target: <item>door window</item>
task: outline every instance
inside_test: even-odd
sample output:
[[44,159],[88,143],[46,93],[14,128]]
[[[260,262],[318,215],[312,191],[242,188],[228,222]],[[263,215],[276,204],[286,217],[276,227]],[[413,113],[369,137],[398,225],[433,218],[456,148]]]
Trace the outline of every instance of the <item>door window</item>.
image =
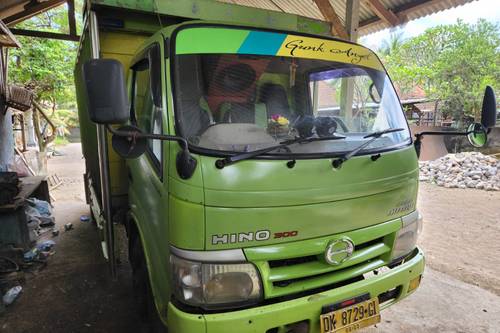
[[[162,134],[162,109],[154,105],[151,90],[150,69],[148,60],[145,59],[134,66],[133,101],[132,120],[144,133],[153,134]],[[148,142],[148,152],[155,164],[159,167],[162,156],[162,141],[149,139]]]

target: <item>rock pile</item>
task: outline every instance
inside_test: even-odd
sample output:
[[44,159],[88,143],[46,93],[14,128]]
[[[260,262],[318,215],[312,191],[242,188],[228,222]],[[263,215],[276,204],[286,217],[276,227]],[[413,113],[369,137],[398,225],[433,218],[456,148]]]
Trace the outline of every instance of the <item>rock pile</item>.
[[481,189],[489,191],[500,191],[500,161],[493,157],[476,152],[468,152],[470,153],[449,154],[433,161],[426,161],[420,162],[420,181],[430,182],[448,188],[472,188]]

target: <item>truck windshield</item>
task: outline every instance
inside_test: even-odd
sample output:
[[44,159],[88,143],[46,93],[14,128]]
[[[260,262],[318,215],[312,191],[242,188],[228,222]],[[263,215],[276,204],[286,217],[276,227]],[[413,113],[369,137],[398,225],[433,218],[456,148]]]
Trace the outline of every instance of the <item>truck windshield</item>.
[[[404,130],[387,134],[366,147],[365,152],[383,151],[406,145],[410,142],[410,134],[398,99],[390,81],[378,60],[369,50],[356,45],[340,42],[275,33],[269,33],[250,31],[234,53],[230,53],[200,39],[201,45],[194,47],[182,45],[182,30],[177,39],[174,66],[175,94],[175,110],[179,131],[195,147],[219,152],[238,153],[259,150],[299,137],[328,137],[335,134],[345,136],[344,140],[324,140],[300,141],[283,150],[271,151],[270,155],[289,154],[337,154],[352,150],[367,140],[365,136],[369,133],[392,128],[404,128]],[[270,34],[271,40],[279,40],[274,50],[268,45],[253,48],[245,45],[252,34]],[[218,44],[221,30],[232,30],[225,28],[204,28],[214,30],[213,43]],[[193,46],[196,41],[192,38],[197,34],[190,31],[188,36]],[[204,30],[204,39],[211,39]],[[286,41],[296,38],[293,45]]]

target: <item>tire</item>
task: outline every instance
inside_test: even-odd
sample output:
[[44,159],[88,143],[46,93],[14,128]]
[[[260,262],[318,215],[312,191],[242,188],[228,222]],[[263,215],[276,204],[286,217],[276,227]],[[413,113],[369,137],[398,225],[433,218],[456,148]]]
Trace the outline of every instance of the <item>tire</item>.
[[160,318],[155,305],[151,287],[145,258],[141,242],[138,236],[132,239],[130,258],[131,260],[134,298],[136,303],[137,309],[141,319],[141,333],[166,333],[167,331]]

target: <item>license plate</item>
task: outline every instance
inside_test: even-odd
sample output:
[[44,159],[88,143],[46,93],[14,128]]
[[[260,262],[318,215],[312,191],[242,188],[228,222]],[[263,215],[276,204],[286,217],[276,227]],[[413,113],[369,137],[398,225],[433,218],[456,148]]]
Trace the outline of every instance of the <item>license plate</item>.
[[365,327],[377,324],[381,320],[380,315],[378,298],[377,297],[343,308],[320,315],[320,319],[321,333],[346,333],[353,332]]

